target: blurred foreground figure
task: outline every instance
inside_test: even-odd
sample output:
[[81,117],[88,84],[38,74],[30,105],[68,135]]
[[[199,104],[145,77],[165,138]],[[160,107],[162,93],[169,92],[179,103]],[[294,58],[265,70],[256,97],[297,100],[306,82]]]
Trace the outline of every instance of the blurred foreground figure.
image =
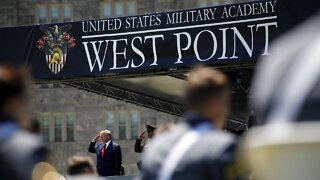
[[265,125],[261,127],[252,128],[249,135],[250,139],[245,146],[245,151],[254,174],[258,179],[265,180],[285,180],[320,179],[320,173],[319,169],[320,163],[320,110],[319,112],[320,103],[320,13],[310,20],[306,22],[276,42],[271,50],[271,56],[267,57],[261,64],[253,85],[253,92],[254,96],[252,104],[257,113],[257,116]]
[[0,179],[13,180],[30,180],[33,168],[38,162],[45,160],[46,154],[46,149],[42,142],[41,138],[39,136],[30,133],[21,129],[18,124],[21,122],[25,122],[31,119],[30,116],[31,113],[30,104],[29,86],[30,82],[29,75],[24,71],[8,67],[0,66],[0,91],[1,89],[0,98]]
[[320,121],[320,113],[319,109],[320,105],[320,29],[320,13],[317,16],[303,24],[276,42],[270,51],[272,55],[263,60],[257,73],[253,85],[253,93],[254,97],[252,103],[255,111],[263,123],[299,121]]
[[95,175],[96,173],[93,163],[92,159],[90,157],[78,156],[72,156],[68,161],[68,174],[73,176],[78,175]]
[[141,176],[143,180],[168,180],[172,179],[179,180],[200,180],[213,179],[218,180],[227,179],[227,173],[233,160],[234,138],[231,134],[227,133],[222,130],[228,113],[230,92],[228,81],[225,75],[218,71],[208,68],[199,67],[192,70],[187,80],[186,95],[186,99],[190,107],[190,111],[187,116],[185,121],[178,124],[174,129],[161,133],[154,138],[146,153],[142,162],[143,167]]

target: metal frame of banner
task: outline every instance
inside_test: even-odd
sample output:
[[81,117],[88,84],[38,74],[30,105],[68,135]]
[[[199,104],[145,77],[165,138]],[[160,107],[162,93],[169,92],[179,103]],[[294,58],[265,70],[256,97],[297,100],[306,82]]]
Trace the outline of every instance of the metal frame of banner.
[[[77,88],[83,90],[119,100],[152,109],[163,112],[182,117],[187,108],[180,104],[162,99],[133,91],[134,90],[127,89],[113,85],[113,84],[104,82],[103,80],[122,78],[148,77],[157,76],[168,76],[182,80],[184,80],[187,78],[186,74],[189,70],[189,68],[184,68],[176,69],[172,69],[159,71],[145,71],[140,73],[136,73],[110,74],[103,76],[99,76],[93,77],[64,79],[54,80],[39,80],[35,81],[36,84],[55,83],[61,83],[65,85]],[[222,71],[227,72],[244,69],[253,68],[256,66],[256,61],[251,63],[244,63],[240,64],[226,65],[215,66],[213,67]],[[244,130],[247,128],[247,124],[241,120],[235,118],[229,117],[227,123],[227,128],[229,128],[237,131],[240,130]]]
[[89,81],[87,82],[69,82],[63,83],[66,85],[78,88],[84,90],[102,95],[126,102],[127,102],[142,106],[156,110],[164,112],[178,116],[182,116],[182,114],[186,111],[185,107],[179,104],[154,97],[146,95],[125,89],[113,86],[113,85],[104,82],[96,81]]
[[[83,77],[65,78],[55,79],[35,80],[36,85],[37,84],[58,83],[73,82],[80,82],[97,81],[106,79],[125,78],[129,78],[155,76],[165,76],[165,75],[174,77],[180,79],[185,79],[185,78],[183,74],[188,72],[191,68],[186,68],[176,69],[175,68],[168,70],[150,71],[146,71],[138,73],[135,72],[131,73],[114,73],[100,76],[88,77]],[[257,65],[256,61],[251,63],[244,63],[240,64],[226,65],[215,66],[213,67],[222,71],[226,72],[234,70],[239,70],[243,69],[252,68],[252,69]]]
[[[178,116],[182,117],[186,110],[187,109],[183,105],[172,102],[158,98],[150,96],[130,90],[118,87],[108,83],[100,81],[88,81],[86,82],[67,82],[63,83],[63,84],[83,90],[94,93],[126,102],[131,103],[145,107]],[[227,123],[227,128],[229,128],[238,131],[247,129],[247,124],[240,120],[235,118],[229,117]]]

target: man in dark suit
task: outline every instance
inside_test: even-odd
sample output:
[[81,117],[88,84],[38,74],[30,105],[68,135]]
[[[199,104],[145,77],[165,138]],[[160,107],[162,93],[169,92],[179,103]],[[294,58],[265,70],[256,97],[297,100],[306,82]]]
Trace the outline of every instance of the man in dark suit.
[[[97,171],[100,176],[115,176],[120,175],[121,164],[122,160],[121,149],[119,145],[115,143],[111,140],[111,132],[108,130],[103,130],[93,139],[89,146],[88,151],[91,153],[96,153],[97,159]],[[100,142],[97,143],[98,139]]]

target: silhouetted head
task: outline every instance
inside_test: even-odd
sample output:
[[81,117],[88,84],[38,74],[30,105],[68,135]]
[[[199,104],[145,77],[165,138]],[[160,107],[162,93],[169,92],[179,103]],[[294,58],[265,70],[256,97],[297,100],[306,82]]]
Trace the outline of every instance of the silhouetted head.
[[31,79],[29,74],[24,70],[7,66],[0,66],[0,87],[1,91],[0,96],[0,112],[1,116],[0,121],[7,120],[15,120],[17,121],[30,120],[31,114],[31,110],[30,89]]
[[152,125],[148,124],[146,125],[148,138],[153,138],[155,130],[156,130],[156,127]]
[[225,120],[228,114],[229,108],[230,90],[228,78],[221,72],[212,68],[204,67],[196,67],[190,72],[187,80],[186,91],[186,100],[188,104],[190,109],[215,124],[216,127],[221,128],[224,126]]
[[71,175],[79,175],[92,174],[96,174],[92,159],[90,157],[80,156],[71,156],[73,157],[69,158],[68,167],[68,174]]

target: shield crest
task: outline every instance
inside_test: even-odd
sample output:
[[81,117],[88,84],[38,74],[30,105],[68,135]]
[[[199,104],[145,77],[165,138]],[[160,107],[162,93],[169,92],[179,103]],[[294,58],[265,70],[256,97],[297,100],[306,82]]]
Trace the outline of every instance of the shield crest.
[[60,27],[57,24],[52,27],[47,26],[43,25],[40,26],[40,30],[44,32],[45,33],[37,42],[37,48],[41,51],[45,53],[45,55],[46,63],[53,74],[58,74],[63,68],[67,60],[67,56],[68,50],[69,50],[75,47],[75,38],[71,36],[71,35],[67,33],[72,27],[71,23]]

